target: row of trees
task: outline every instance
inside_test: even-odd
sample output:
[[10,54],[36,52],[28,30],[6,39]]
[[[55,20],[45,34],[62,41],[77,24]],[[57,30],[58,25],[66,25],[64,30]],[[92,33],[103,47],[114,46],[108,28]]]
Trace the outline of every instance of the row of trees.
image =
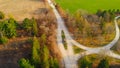
[[[50,55],[49,50],[45,44],[46,41],[44,40],[46,39],[45,35],[42,35],[40,39],[42,40],[37,39],[39,38],[34,37],[33,40],[32,54],[30,62],[28,60],[24,59],[24,62],[22,58],[19,63],[19,64],[21,68],[28,68],[27,66],[31,66],[29,68],[59,68],[59,65],[57,59],[56,59],[51,56]],[[38,43],[40,42],[44,42],[42,44]]]
[[116,15],[120,15],[120,10],[119,9],[115,10],[116,9],[110,10],[112,9],[108,10],[98,10],[96,13],[96,14],[98,17],[102,17],[103,18],[105,22],[109,22],[113,21],[113,20]]
[[[8,40],[8,39],[13,38],[17,36],[17,29],[20,28],[20,24],[18,24],[16,20],[12,18],[8,18],[10,19],[0,21],[0,42],[1,44],[5,44]],[[33,18],[31,19],[25,18],[23,22],[21,27],[23,27],[21,28],[27,32],[27,33],[32,35],[33,36],[37,36],[38,32],[38,28],[36,20]]]
[[[79,66],[80,64],[79,68],[92,68],[93,62],[94,61],[90,61],[88,57],[87,56],[83,57],[79,62]],[[104,58],[100,60],[100,63],[99,63],[97,68],[109,68],[109,62],[107,58]]]

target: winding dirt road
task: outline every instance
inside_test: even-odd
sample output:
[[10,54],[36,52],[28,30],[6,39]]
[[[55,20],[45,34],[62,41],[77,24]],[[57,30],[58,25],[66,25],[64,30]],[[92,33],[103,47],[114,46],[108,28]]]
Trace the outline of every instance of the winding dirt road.
[[[114,18],[116,19],[114,19],[116,30],[116,35],[113,41],[106,45],[102,47],[93,48],[87,47],[83,45],[80,44],[74,40],[72,38],[70,35],[70,34],[67,29],[65,25],[64,26],[64,21],[61,17],[57,10],[53,4],[51,0],[47,0],[49,5],[50,5],[53,10],[54,13],[56,17],[58,26],[57,33],[57,40],[58,46],[62,54],[63,59],[65,66],[65,68],[77,68],[77,62],[80,57],[81,59],[81,56],[83,56],[91,54],[98,54],[102,51],[104,51],[106,55],[119,59],[120,59],[120,55],[116,54],[111,51],[110,52],[110,48],[114,46],[114,44],[118,41],[120,33],[119,30],[117,23],[117,19],[120,18],[120,16]],[[74,45],[84,50],[86,50],[86,51],[76,55],[75,53],[74,55],[73,49],[73,45]],[[62,41],[62,36],[61,38],[62,34],[61,32],[62,32],[63,30],[66,38],[67,45],[67,49],[65,49]]]

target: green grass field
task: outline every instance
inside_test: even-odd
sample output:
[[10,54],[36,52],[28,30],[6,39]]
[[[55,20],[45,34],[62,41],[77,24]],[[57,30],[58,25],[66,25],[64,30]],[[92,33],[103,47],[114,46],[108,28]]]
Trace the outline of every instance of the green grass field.
[[97,11],[99,9],[105,10],[103,9],[107,10],[112,9],[120,9],[120,0],[55,0],[63,9],[68,10],[71,12],[69,13],[73,13],[79,9],[82,10],[86,10],[91,13],[93,13]]

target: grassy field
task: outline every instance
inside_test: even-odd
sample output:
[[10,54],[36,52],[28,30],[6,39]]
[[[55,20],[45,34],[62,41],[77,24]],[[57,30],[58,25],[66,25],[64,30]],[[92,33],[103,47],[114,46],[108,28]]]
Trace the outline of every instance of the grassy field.
[[89,11],[91,13],[97,12],[95,11],[99,9],[104,9],[102,10],[107,9],[107,10],[110,9],[119,9],[120,7],[119,3],[120,5],[120,0],[55,0],[56,2],[60,4],[60,5],[63,9],[68,10],[72,13],[78,10],[78,9],[83,10]]

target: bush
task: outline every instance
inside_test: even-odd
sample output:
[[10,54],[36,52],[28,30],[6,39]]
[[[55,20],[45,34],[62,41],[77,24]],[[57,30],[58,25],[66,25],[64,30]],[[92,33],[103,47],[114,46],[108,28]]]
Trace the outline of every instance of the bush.
[[23,58],[19,61],[20,68],[36,68],[34,66],[30,64],[29,60],[27,60]]
[[4,13],[0,11],[0,19],[4,19],[5,17]]

